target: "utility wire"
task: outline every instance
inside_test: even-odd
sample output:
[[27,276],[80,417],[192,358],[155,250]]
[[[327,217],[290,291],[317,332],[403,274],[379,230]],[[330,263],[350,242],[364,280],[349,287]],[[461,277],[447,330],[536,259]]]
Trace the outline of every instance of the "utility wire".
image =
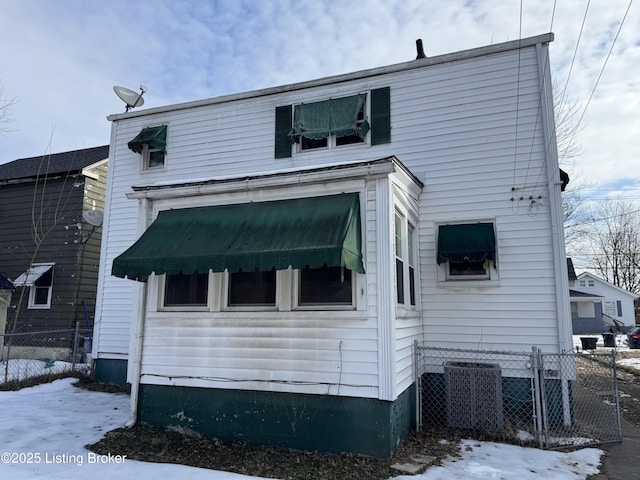
[[625,21],[631,6],[634,0],[630,0],[628,6],[622,19],[619,27],[606,58],[592,91],[587,102],[580,118],[578,121],[578,125],[581,123],[601,78],[616,42],[623,25]]

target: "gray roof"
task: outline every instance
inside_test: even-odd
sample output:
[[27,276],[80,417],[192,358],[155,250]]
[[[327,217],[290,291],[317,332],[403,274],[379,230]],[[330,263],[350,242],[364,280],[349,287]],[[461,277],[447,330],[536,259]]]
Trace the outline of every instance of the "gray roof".
[[109,145],[102,146],[83,149],[60,153],[50,154],[34,157],[19,159],[0,165],[0,181],[20,179],[34,177],[45,174],[56,174],[79,171],[89,165],[108,158]]
[[11,281],[6,278],[5,276],[0,273],[0,290],[15,290],[15,288]]

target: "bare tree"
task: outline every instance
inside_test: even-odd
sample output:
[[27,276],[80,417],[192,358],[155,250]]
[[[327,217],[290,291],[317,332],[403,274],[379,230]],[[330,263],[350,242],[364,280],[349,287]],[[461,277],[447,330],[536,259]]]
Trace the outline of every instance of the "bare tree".
[[[22,245],[29,253],[29,259],[26,271],[28,276],[31,271],[31,265],[35,263],[46,239],[56,228],[64,227],[64,222],[71,216],[70,203],[73,191],[76,187],[73,176],[68,172],[59,175],[60,178],[54,179],[50,178],[49,169],[50,155],[43,155],[40,162],[39,172],[35,180],[31,205],[31,230],[32,244]],[[13,315],[6,326],[6,334],[15,334],[19,324],[19,319],[22,308],[27,298],[29,289],[22,287],[20,291]],[[13,343],[13,337],[9,336],[4,345],[6,349],[6,358],[9,360]],[[4,367],[4,382],[8,382],[9,374],[9,361],[6,361]],[[50,187],[51,180],[56,180],[57,186]]]
[[613,284],[634,293],[640,293],[640,205],[623,200],[614,200],[595,205],[588,237],[590,250],[587,262],[590,269],[598,272],[604,279]]
[[13,113],[13,107],[17,102],[16,98],[7,97],[5,93],[4,89],[0,83],[0,134],[6,133],[11,130],[8,125],[11,121],[11,116]]

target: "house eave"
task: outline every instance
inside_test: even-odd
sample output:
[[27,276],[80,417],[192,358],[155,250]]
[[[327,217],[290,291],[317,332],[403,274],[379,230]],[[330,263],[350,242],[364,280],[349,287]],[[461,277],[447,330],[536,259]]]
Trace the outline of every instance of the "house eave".
[[285,170],[247,176],[216,178],[170,183],[164,183],[141,186],[132,186],[133,191],[126,194],[128,199],[157,199],[187,197],[201,195],[225,193],[247,190],[284,187],[293,185],[321,183],[331,181],[360,178],[382,178],[400,170],[409,176],[420,189],[423,185],[396,157],[392,156],[370,161],[344,163],[304,169]]
[[429,67],[436,65],[458,61],[530,47],[539,44],[547,44],[553,41],[554,37],[553,32],[540,35],[451,53],[409,61],[397,64],[369,69],[280,86],[233,94],[201,100],[163,106],[142,110],[108,115],[107,120],[115,122],[126,119],[141,117],[187,109],[195,108],[272,95],[328,85],[333,85],[360,79]]

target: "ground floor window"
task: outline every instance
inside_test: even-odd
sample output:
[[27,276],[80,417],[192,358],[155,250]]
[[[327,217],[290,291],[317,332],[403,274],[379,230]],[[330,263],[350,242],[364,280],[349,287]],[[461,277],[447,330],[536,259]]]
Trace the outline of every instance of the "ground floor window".
[[309,305],[320,305],[324,304],[341,305],[352,305],[352,276],[351,271],[343,267],[330,267],[324,266],[321,268],[307,268],[300,270],[299,281],[299,295],[298,304],[302,306]]
[[183,273],[166,275],[165,286],[164,305],[169,307],[180,306],[203,306],[207,305],[208,281],[208,274],[184,274]]

